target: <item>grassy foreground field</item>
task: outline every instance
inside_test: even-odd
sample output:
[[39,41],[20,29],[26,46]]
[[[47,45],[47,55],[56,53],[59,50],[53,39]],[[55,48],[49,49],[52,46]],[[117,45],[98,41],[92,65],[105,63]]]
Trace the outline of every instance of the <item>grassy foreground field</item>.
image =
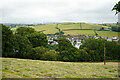
[[67,62],[51,61],[34,60],[24,59],[8,58],[2,58],[2,77],[5,78],[117,78],[118,72],[118,63],[116,62],[109,62],[105,65],[103,65],[103,62],[97,63],[80,62]]

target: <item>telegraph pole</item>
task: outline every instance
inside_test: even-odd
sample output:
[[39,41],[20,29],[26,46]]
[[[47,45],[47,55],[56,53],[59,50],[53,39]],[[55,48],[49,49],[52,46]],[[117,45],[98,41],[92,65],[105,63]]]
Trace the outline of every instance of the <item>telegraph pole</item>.
[[106,65],[105,53],[105,42],[104,45],[104,65]]

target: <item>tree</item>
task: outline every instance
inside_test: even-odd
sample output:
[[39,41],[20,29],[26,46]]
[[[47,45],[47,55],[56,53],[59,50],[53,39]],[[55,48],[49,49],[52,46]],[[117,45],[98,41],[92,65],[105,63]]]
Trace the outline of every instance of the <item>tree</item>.
[[45,54],[47,50],[47,49],[42,46],[43,47],[37,47],[33,48],[32,59],[37,59],[38,60],[42,59],[43,54]]
[[120,46],[117,42],[113,41],[111,42],[107,41],[106,44],[106,58],[109,60],[119,60],[120,56],[119,54],[120,50]]
[[82,61],[82,62],[86,61],[90,61],[91,59],[90,55],[88,54],[88,50],[85,46],[83,49],[79,49],[76,53],[76,57],[75,57],[77,61]]
[[73,47],[71,43],[68,39],[62,37],[58,39],[58,47],[60,52],[64,50],[68,50],[69,48]]
[[36,32],[34,33],[30,33],[32,34],[27,35],[27,37],[33,46],[34,47],[42,46],[45,47],[49,44],[48,43],[47,37],[44,33],[40,33]]
[[115,4],[112,10],[112,11],[115,10],[116,10],[116,14],[118,14],[119,11],[120,13],[120,0],[117,4],[116,2],[116,6]]
[[103,57],[104,53],[104,42],[106,45],[106,56],[107,60],[118,60],[120,56],[119,55],[120,50],[120,46],[117,42],[113,41],[112,42],[104,40],[105,39],[96,39],[90,38],[85,40],[80,48],[80,50],[86,48],[88,48],[86,50],[88,54],[90,59],[87,60],[96,61],[103,61],[104,59],[104,55]]
[[42,59],[44,60],[48,60],[53,61],[54,59],[54,61],[58,60],[59,54],[60,53],[53,50],[49,50],[51,51],[47,51],[47,52],[43,54]]
[[94,53],[94,55],[97,55],[93,57],[95,57],[95,61],[103,61],[104,56],[103,58],[104,49],[104,45],[105,41],[104,39],[100,39],[88,38],[90,39],[85,39],[85,40],[80,48],[83,49],[85,46],[88,50],[88,52],[89,54],[91,49]]
[[77,49],[78,48],[73,47],[71,43],[68,39],[62,37],[58,39],[58,51],[60,52],[60,56],[61,56],[60,60],[67,61],[75,61],[75,56]]
[[7,27],[4,25],[2,25],[2,56],[6,57],[7,55],[8,57],[8,53],[12,53],[13,51],[13,44],[12,43],[13,39],[11,38],[13,38],[13,34],[11,30]]
[[56,44],[53,45],[49,44],[48,43],[47,49],[49,50],[53,50],[57,51],[58,49],[58,45]]
[[22,35],[20,36],[25,36],[31,33],[37,32],[35,30],[35,29],[28,27],[19,27],[18,29],[17,27],[16,34]]
[[10,57],[25,58],[30,58],[30,54],[32,51],[31,52],[32,46],[28,39],[25,37],[18,35],[14,35],[11,30],[7,27],[3,25],[2,28],[2,53],[4,57]]
[[32,45],[28,39],[29,38],[18,35],[14,35],[13,42],[12,44],[14,45],[13,50],[14,51],[12,55],[9,56],[11,57],[24,58],[31,58],[32,50]]

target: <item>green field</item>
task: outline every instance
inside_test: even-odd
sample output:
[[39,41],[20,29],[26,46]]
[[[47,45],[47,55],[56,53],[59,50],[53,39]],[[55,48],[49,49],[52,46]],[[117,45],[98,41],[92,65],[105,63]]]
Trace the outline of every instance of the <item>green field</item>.
[[63,31],[65,35],[69,35],[67,34],[72,35],[79,35],[77,34],[86,35],[90,35],[94,36],[95,34],[93,30],[70,30],[68,31]]
[[[37,31],[42,31],[46,34],[53,34],[59,31],[56,29],[56,24],[46,24],[44,25],[40,25],[32,26],[28,26],[33,28]],[[12,28],[10,29],[14,32],[17,28]]]
[[117,78],[118,72],[118,63],[116,62],[107,62],[107,64],[105,65],[103,65],[103,62],[94,63],[84,62],[66,62],[54,61],[50,61],[34,60],[25,59],[9,58],[2,58],[2,77],[5,78]]
[[44,33],[47,34],[54,34],[59,31],[56,29],[56,24],[47,24],[45,25],[38,25],[34,26],[34,28],[36,31],[40,31],[45,30]]
[[[99,29],[103,27],[105,28],[109,28],[106,26],[105,26],[94,24],[80,23],[82,24],[78,23],[74,23],[76,24],[59,24],[58,28],[62,29],[60,30],[73,29]],[[81,28],[80,26],[81,24]]]
[[[77,34],[86,35],[90,35],[94,36],[95,35],[94,30],[69,30],[67,31],[63,31],[65,35],[69,35],[67,34],[72,35],[79,35]],[[114,36],[118,37],[118,32],[108,31],[96,31],[98,35],[102,37],[107,36],[108,38],[112,38]],[[120,35],[120,32],[119,33]]]
[[[59,29],[60,27],[61,31],[63,31],[65,35],[69,34],[70,35],[78,35],[79,34],[84,35],[82,34],[86,35],[90,35],[94,36],[95,34],[93,29],[99,29],[103,27],[106,28],[111,28],[109,27],[100,25],[94,24],[81,23],[82,28],[81,26],[80,28],[80,23],[73,23],[75,24],[71,23],[59,23],[58,26]],[[37,31],[43,31],[43,33],[48,34],[56,34],[54,33],[59,32],[57,28],[56,30],[56,26],[58,25],[54,24],[44,24],[46,25],[41,25],[31,26],[29,26],[33,28]],[[108,31],[95,31],[97,32],[99,36],[104,37],[102,36],[106,36],[110,38],[113,36],[119,37],[118,36],[118,32]],[[17,28],[11,28],[12,31],[13,29],[14,33]],[[82,29],[84,30],[81,30]]]
[[118,37],[118,36],[120,33],[120,32],[107,31],[95,31],[97,32],[99,36],[106,36],[110,38],[112,38],[112,36]]

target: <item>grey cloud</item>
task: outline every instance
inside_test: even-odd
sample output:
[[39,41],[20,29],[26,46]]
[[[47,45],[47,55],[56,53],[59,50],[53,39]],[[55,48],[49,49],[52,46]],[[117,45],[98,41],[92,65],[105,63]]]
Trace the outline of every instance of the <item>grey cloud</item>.
[[[85,1],[79,0],[45,0],[29,0],[31,1],[23,0],[17,0],[19,1],[13,0],[13,2],[7,3],[6,4],[2,6],[2,10],[0,7],[0,13],[3,13],[2,17],[3,19],[2,23],[3,22],[18,22],[23,23],[44,22],[53,22],[58,21],[56,22],[67,21],[78,21],[93,22],[99,23],[104,22],[116,22],[117,18],[111,10],[113,6],[119,0],[97,0],[99,1],[94,0],[88,1],[90,0],[83,0]],[[3,3],[5,4],[5,2]]]

